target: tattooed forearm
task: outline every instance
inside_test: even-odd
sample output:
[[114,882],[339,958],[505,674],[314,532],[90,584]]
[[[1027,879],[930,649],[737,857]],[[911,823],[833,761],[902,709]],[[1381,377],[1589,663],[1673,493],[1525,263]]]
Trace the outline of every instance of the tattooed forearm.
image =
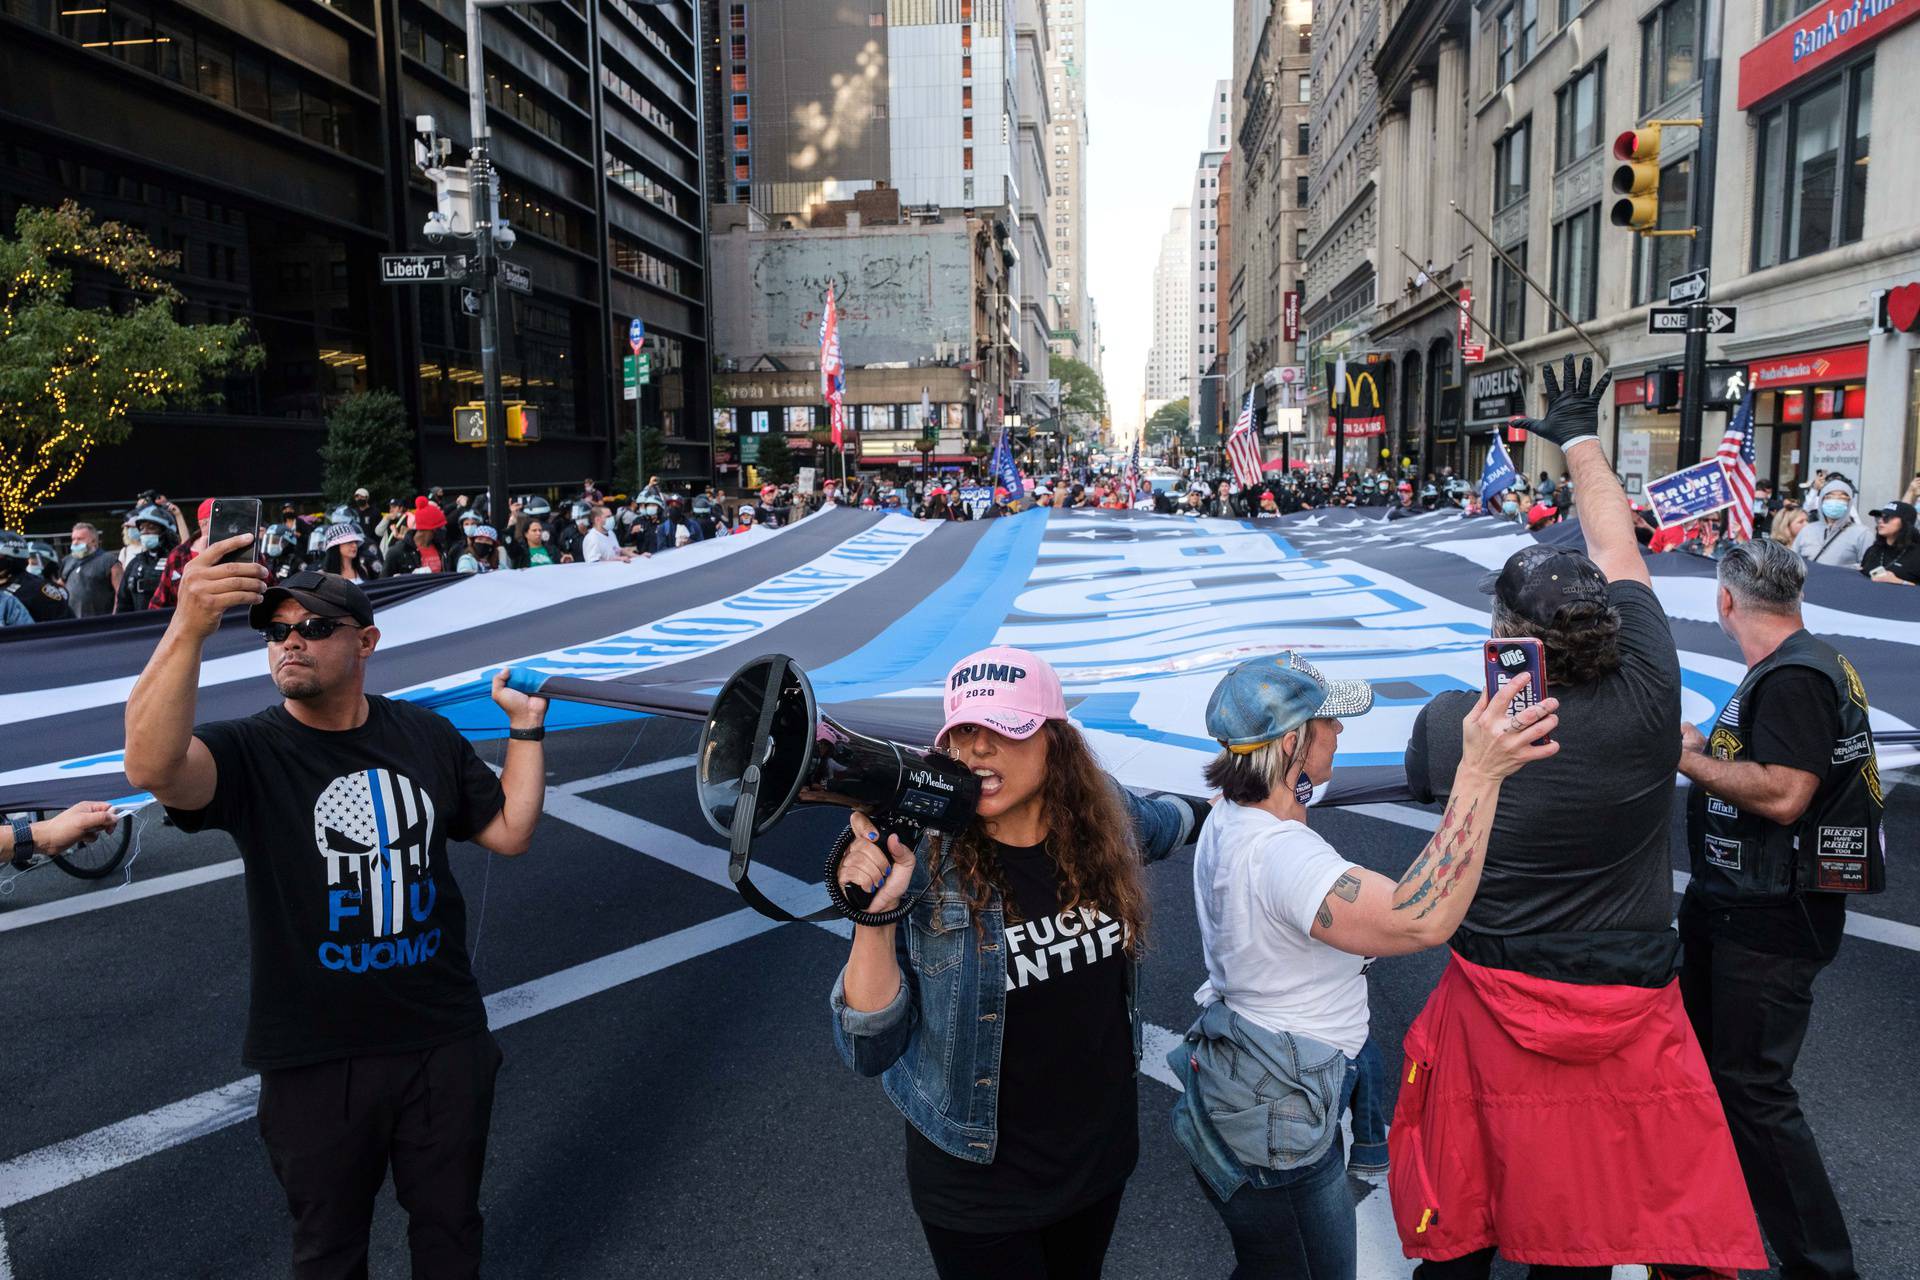
[[1402,910],[1421,905],[1417,919],[1435,908],[1471,865],[1476,842],[1475,825],[1478,803],[1477,798],[1468,805],[1465,814],[1456,815],[1454,802],[1450,802],[1440,827],[1396,887],[1394,910]]

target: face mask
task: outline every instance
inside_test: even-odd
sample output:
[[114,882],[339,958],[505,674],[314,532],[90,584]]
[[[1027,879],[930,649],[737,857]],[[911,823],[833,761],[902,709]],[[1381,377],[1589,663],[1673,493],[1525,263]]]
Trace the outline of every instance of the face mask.
[[1503,513],[1511,515],[1518,513],[1518,505],[1514,502],[1504,502],[1501,508]]
[[78,541],[71,542],[70,552],[74,557],[83,556],[87,554],[89,550],[88,544]]
[[1831,520],[1838,520],[1843,518],[1849,513],[1850,505],[1847,501],[1839,499],[1831,499],[1822,501],[1820,509],[1824,518]]
[[156,533],[142,533],[139,538],[141,546],[146,550],[150,551],[157,550],[160,544],[160,536]]

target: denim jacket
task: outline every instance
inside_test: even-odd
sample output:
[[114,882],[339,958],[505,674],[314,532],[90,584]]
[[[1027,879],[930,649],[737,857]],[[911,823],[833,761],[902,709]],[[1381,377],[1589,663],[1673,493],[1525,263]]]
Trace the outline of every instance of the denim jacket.
[[[1005,1014],[1004,910],[997,894],[982,908],[978,931],[963,887],[948,881],[920,899],[896,932],[896,951],[902,975],[900,990],[889,1006],[870,1013],[846,1006],[844,967],[830,997],[835,1045],[848,1065],[862,1076],[881,1076],[885,1094],[917,1130],[947,1153],[975,1163],[991,1163],[997,1150],[998,1087]],[[1197,825],[1188,803],[1163,795],[1138,796],[1121,788],[1144,862],[1158,861],[1195,838]],[[1143,1048],[1136,965],[1128,961],[1128,1003],[1136,1071]],[[926,839],[919,846],[909,894],[925,889],[931,876]]]
[[1326,1155],[1338,1133],[1354,1063],[1337,1048],[1303,1035],[1272,1032],[1232,1012],[1224,1001],[1210,1003],[1166,1060],[1184,1087],[1171,1112],[1174,1135],[1214,1194],[1224,1202],[1249,1180],[1263,1186],[1277,1184],[1259,1177],[1269,1171],[1290,1171],[1312,1165]]

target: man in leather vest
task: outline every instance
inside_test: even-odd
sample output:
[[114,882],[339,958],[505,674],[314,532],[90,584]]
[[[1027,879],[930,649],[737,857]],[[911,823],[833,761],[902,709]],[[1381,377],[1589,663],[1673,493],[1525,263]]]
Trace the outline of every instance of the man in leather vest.
[[1683,997],[1720,1093],[1758,1218],[1780,1262],[1783,1280],[1835,1280],[1856,1276],[1848,1230],[1791,1077],[1809,1023],[1814,978],[1836,956],[1845,925],[1845,895],[1884,888],[1883,802],[1864,688],[1848,659],[1804,629],[1800,614],[1806,563],[1771,539],[1732,544],[1718,566],[1717,610],[1720,624],[1740,649],[1749,671],[1708,736],[1683,723],[1680,771],[1692,781],[1687,824],[1692,877],[1680,910]]

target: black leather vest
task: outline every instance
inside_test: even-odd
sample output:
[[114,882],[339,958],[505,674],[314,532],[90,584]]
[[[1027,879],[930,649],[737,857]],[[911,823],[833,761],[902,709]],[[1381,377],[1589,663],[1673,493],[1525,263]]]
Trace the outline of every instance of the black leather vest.
[[1885,886],[1884,804],[1864,688],[1852,664],[1830,645],[1802,629],[1791,636],[1747,674],[1709,736],[1708,752],[1720,760],[1750,760],[1752,717],[1746,712],[1752,691],[1767,674],[1790,665],[1820,671],[1832,684],[1840,728],[1831,750],[1829,771],[1801,818],[1789,827],[1775,824],[1694,786],[1688,799],[1688,836],[1693,887],[1711,908],[1786,903],[1802,892],[1879,893]]

